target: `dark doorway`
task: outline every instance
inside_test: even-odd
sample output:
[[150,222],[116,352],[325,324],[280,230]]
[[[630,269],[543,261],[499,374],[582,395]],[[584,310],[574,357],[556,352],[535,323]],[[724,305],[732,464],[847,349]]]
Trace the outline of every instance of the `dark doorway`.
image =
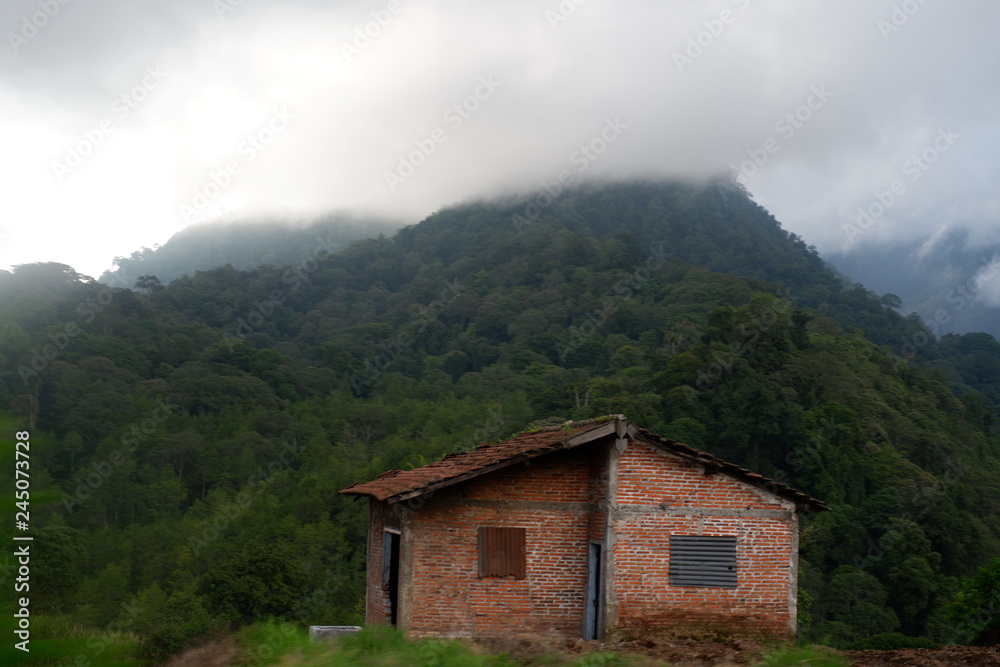
[[588,577],[586,597],[585,624],[584,639],[593,640],[600,639],[601,629],[601,573],[602,545],[598,543],[590,543],[588,558]]
[[387,592],[389,605],[390,623],[395,626],[398,622],[400,557],[400,535],[394,532],[386,531],[384,535],[383,556],[383,589]]

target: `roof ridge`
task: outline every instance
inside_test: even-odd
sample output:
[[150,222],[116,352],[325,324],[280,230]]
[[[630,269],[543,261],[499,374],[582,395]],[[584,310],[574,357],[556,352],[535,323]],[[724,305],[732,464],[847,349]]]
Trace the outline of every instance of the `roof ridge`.
[[472,450],[454,452],[437,461],[406,471],[387,471],[371,481],[355,483],[339,492],[357,495],[369,495],[379,500],[395,499],[400,500],[480,475],[559,450],[584,444],[599,436],[584,436],[580,431],[599,433],[603,437],[621,433],[620,423],[609,430],[605,425],[620,420],[636,430],[629,431],[633,437],[699,464],[715,472],[722,472],[736,480],[756,486],[769,493],[791,499],[799,508],[828,509],[822,502],[788,485],[699,449],[639,426],[620,413],[577,421],[569,420],[560,425],[525,430],[499,443],[482,443]]
[[516,434],[514,437],[527,433],[551,432],[558,430],[563,430],[568,426],[573,428],[598,423],[605,423],[616,418],[628,419],[622,414],[611,414],[580,420],[568,420],[558,425],[531,428],[530,426]]

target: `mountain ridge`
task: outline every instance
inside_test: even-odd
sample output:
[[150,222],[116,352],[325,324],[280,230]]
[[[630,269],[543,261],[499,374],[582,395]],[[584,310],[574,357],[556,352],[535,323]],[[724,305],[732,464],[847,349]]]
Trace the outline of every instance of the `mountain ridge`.
[[[112,621],[124,602],[146,605],[138,625],[152,633],[191,618],[227,613],[240,586],[254,587],[254,573],[236,565],[265,561],[297,581],[308,572],[329,572],[334,594],[301,618],[302,622],[353,624],[363,594],[364,511],[335,492],[387,469],[406,469],[486,440],[498,440],[557,414],[562,421],[622,413],[649,429],[817,496],[833,509],[804,523],[801,586],[814,601],[804,636],[846,646],[871,635],[896,631],[953,642],[944,613],[958,582],[1000,549],[1000,449],[995,410],[1000,401],[1000,343],[983,333],[930,339],[908,356],[898,351],[923,325],[896,313],[890,300],[837,276],[816,253],[749,198],[708,184],[634,182],[567,191],[519,231],[512,221],[524,202],[476,203],[445,209],[393,235],[356,241],[309,264],[263,265],[243,271],[226,265],[132,291],[96,283],[61,265],[28,265],[0,275],[0,409],[33,422],[38,492],[64,500],[37,509],[54,555],[63,544],[83,544],[70,577],[50,579],[52,610],[96,626]],[[296,617],[294,605],[274,599],[275,616]]]

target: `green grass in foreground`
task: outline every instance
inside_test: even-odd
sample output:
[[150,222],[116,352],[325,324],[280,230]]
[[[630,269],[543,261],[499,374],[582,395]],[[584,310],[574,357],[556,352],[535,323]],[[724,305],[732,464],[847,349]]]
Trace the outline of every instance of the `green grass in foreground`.
[[[401,632],[389,627],[373,627],[335,641],[310,642],[306,630],[293,624],[270,622],[256,624],[241,630],[234,636],[241,648],[241,655],[234,664],[240,667],[265,667],[272,664],[287,667],[649,667],[665,667],[668,663],[648,657],[605,652],[580,655],[544,654],[527,657],[514,657],[506,654],[492,655],[458,641],[431,639],[407,641]],[[88,630],[65,616],[40,616],[33,619],[29,655],[15,649],[12,645],[0,646],[0,665],[26,665],[42,667],[152,667],[160,662],[143,659],[143,643],[139,636],[127,632],[113,633]],[[821,647],[798,647],[767,653],[755,667],[789,667],[803,665],[814,667],[846,667],[847,661],[835,652]]]
[[407,641],[401,632],[389,627],[366,628],[356,635],[349,635],[334,641],[310,643],[306,632],[296,627],[283,624],[258,624],[242,631],[238,637],[245,650],[245,656],[239,664],[244,667],[274,665],[300,665],[305,667],[485,667],[640,667],[651,664],[648,660],[639,656],[626,656],[613,653],[597,653],[571,657],[555,655],[538,656],[528,659],[479,653],[465,644],[453,640],[426,639],[414,641]]
[[[324,666],[337,667],[640,667],[667,666],[665,662],[642,656],[606,652],[572,656],[553,654],[525,658],[479,653],[467,645],[456,641],[432,639],[409,641],[397,630],[387,627],[366,628],[356,635],[349,635],[335,641],[310,643],[307,632],[289,624],[267,623],[254,625],[240,632],[237,639],[244,648],[244,656],[238,664],[242,667],[263,667],[267,665],[314,667]],[[815,667],[847,667],[847,661],[835,652],[823,647],[800,647],[780,650],[764,655],[758,667],[788,667],[800,665]]]
[[59,616],[32,616],[31,635],[28,653],[16,649],[11,642],[5,642],[0,648],[0,665],[29,665],[33,667],[144,667],[152,663],[141,659],[140,638],[134,634],[122,631],[117,633],[87,630],[67,617]]
[[805,665],[812,667],[848,667],[848,661],[842,656],[830,649],[823,647],[797,647],[781,650],[765,655],[760,667],[795,667]]

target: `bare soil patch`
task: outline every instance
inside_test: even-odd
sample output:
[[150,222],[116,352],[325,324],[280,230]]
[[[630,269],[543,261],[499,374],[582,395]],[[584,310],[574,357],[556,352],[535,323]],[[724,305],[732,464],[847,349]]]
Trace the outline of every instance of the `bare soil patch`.
[[231,637],[226,637],[191,649],[175,657],[164,663],[164,667],[228,667],[234,662],[240,651],[240,645]]
[[679,640],[649,639],[617,643],[606,643],[574,639],[538,637],[506,637],[481,638],[474,643],[485,651],[492,653],[506,653],[514,657],[525,659],[560,653],[571,655],[592,652],[614,652],[641,655],[654,659],[656,663],[676,667],[714,667],[751,665],[757,662],[766,649],[763,645],[753,641],[736,639],[724,641],[706,640]]
[[971,646],[947,646],[936,649],[903,649],[887,651],[845,651],[852,665],[858,667],[908,666],[931,667],[950,665],[985,666],[1000,666],[1000,645],[983,647]]

